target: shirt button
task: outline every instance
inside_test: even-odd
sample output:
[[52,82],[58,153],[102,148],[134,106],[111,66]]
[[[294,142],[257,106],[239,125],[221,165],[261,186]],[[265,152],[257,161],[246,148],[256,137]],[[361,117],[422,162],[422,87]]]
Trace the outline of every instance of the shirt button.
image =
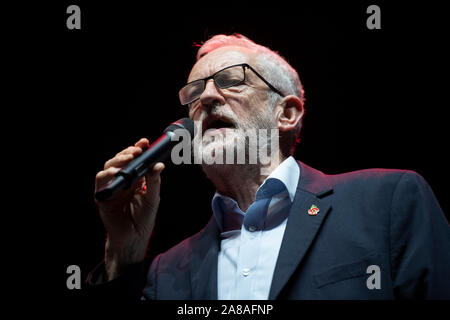
[[256,227],[252,226],[250,226],[249,229],[250,232],[252,232],[256,231]]
[[242,271],[242,275],[246,277],[249,275],[250,271],[250,269],[246,268],[245,267]]

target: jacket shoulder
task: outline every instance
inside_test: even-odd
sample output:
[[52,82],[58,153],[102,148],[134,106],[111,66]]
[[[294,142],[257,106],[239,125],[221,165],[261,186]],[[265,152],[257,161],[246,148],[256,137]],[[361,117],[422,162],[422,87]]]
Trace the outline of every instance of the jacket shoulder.
[[423,193],[430,188],[426,181],[421,175],[414,171],[408,170],[372,168],[354,171],[340,174],[328,175],[327,176],[336,196],[336,199],[354,203],[363,203],[368,206],[373,208],[384,207],[386,208],[391,207],[392,203],[396,198],[395,194],[403,200],[406,193]]
[[339,174],[327,175],[332,182],[334,186],[339,186],[347,184],[351,184],[369,186],[374,184],[377,185],[381,185],[392,184],[396,185],[400,180],[411,180],[411,182],[420,182],[424,183],[425,181],[421,175],[416,172],[411,170],[393,169],[375,168],[370,169],[365,169],[348,172]]

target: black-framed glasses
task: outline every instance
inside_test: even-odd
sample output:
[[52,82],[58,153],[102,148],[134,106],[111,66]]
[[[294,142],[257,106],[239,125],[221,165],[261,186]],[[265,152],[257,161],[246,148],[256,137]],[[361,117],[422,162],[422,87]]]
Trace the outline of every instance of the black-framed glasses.
[[248,64],[244,63],[229,66],[216,72],[210,76],[205,78],[192,81],[185,85],[179,92],[180,101],[182,105],[187,105],[199,99],[205,88],[208,80],[212,79],[217,87],[224,89],[239,85],[245,82],[246,78],[245,74],[246,68],[251,70],[272,90],[282,97],[286,96],[267,81],[267,80]]

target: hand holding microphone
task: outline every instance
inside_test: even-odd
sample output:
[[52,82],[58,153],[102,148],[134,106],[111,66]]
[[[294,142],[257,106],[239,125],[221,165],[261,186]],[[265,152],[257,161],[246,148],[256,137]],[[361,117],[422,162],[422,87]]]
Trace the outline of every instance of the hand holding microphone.
[[176,129],[186,129],[193,137],[194,125],[191,119],[185,118],[171,124],[165,131],[163,135],[152,144],[145,138],[141,139],[133,146],[127,148],[105,163],[104,169],[96,175],[95,186],[95,197],[100,216],[107,232],[107,238],[105,248],[105,265],[109,280],[114,278],[128,265],[139,262],[144,259],[148,241],[154,226],[157,211],[159,206],[160,174],[164,167],[163,161],[167,158],[172,148],[178,142],[171,139]]
[[123,169],[119,171],[115,174],[115,179],[111,180],[108,184],[99,189],[95,194],[95,198],[100,201],[106,200],[120,190],[129,188],[142,177],[158,162],[165,160],[170,153],[171,149],[177,142],[171,139],[175,135],[174,131],[178,129],[183,129],[188,130],[192,138],[194,131],[194,124],[192,120],[188,118],[183,118],[173,123],[164,130],[164,134],[151,145],[149,147],[145,152],[131,162]]

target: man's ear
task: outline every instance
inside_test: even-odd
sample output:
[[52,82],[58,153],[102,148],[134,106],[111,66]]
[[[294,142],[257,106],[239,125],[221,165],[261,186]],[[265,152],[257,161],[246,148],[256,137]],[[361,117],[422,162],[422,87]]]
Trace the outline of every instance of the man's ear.
[[284,97],[276,107],[277,125],[280,132],[285,132],[290,131],[295,129],[297,125],[301,120],[304,114],[304,110],[303,103],[299,97],[293,95],[289,95]]

